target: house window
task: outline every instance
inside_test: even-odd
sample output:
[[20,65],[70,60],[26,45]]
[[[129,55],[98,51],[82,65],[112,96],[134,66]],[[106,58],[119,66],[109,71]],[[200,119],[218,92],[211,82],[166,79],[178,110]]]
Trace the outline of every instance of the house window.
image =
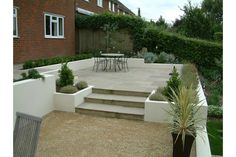
[[112,3],[113,2],[109,1],[109,8],[110,12],[112,8]]
[[103,0],[97,0],[97,5],[101,7],[103,7]]
[[64,38],[64,17],[59,15],[51,14],[45,14],[44,17],[44,22],[45,34],[45,38]]
[[112,7],[112,11],[115,12],[115,4],[113,2]]
[[18,37],[18,28],[17,15],[17,8],[13,8],[13,37]]
[[88,0],[83,0],[88,2],[90,1]]

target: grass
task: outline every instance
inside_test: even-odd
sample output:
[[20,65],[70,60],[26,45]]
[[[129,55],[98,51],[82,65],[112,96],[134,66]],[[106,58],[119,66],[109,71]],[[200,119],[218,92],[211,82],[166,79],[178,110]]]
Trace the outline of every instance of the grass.
[[222,155],[223,153],[223,121],[221,120],[208,120],[207,125],[208,134],[209,140],[210,141],[211,153],[214,155]]

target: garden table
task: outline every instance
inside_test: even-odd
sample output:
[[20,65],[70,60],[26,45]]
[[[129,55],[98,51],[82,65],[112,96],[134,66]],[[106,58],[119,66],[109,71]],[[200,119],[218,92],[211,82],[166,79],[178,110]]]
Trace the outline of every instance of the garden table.
[[112,65],[112,59],[113,61],[113,67],[116,72],[117,69],[116,68],[118,65],[119,69],[121,69],[119,65],[118,59],[125,56],[123,55],[125,54],[117,53],[102,53],[101,56],[105,57],[105,62],[106,60],[105,64],[105,68],[103,69],[107,71],[108,66],[107,66],[109,61],[110,65],[110,70],[112,66],[111,63]]

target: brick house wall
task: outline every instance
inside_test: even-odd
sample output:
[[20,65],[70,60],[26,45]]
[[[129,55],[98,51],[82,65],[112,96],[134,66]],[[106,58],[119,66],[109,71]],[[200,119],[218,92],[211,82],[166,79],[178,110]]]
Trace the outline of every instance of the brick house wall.
[[85,9],[92,12],[100,14],[98,13],[102,13],[110,11],[109,10],[109,0],[103,0],[103,7],[98,6],[97,4],[97,0],[88,0],[90,1],[82,0],[76,0],[76,9],[77,7]]
[[[13,0],[14,7],[17,7],[18,32],[18,38],[13,38],[13,46],[14,64],[18,63],[22,63],[27,60],[29,60],[59,56],[71,55],[75,54],[75,4],[75,0]],[[65,16],[64,19],[64,39],[59,39],[45,38],[44,31],[44,12],[52,13]]]

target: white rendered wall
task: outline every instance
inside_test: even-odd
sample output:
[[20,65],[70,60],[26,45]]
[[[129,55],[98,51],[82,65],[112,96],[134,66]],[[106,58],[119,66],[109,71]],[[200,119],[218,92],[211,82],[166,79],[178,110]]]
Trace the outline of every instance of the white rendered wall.
[[75,112],[75,107],[84,102],[84,97],[87,96],[92,93],[92,87],[94,86],[90,86],[86,88],[73,94],[68,94],[55,92],[54,95],[54,99],[55,109],[61,111],[71,112]]
[[21,112],[39,117],[41,117],[54,110],[53,95],[55,91],[56,87],[55,86],[55,76],[51,75],[44,75],[46,80],[42,81],[42,79],[32,79],[16,82],[13,85],[13,114],[14,126],[15,124],[16,116],[16,112]]

